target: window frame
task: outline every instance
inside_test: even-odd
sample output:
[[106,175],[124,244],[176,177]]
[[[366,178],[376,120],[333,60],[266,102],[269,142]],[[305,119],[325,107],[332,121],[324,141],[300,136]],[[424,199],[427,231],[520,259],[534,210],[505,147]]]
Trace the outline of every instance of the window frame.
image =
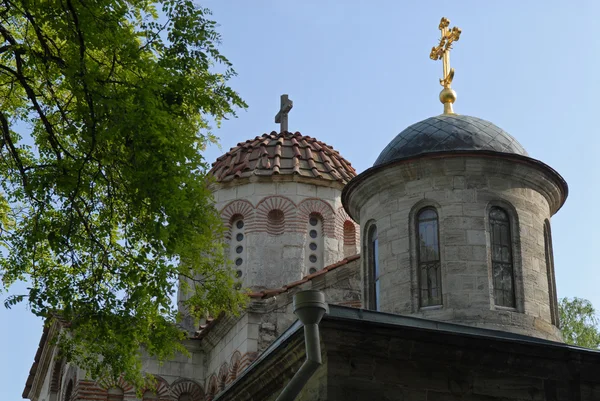
[[[503,310],[514,311],[524,313],[524,296],[522,262],[520,238],[520,225],[517,211],[513,205],[505,200],[496,199],[489,202],[485,211],[485,225],[488,269],[490,306],[492,310]],[[495,207],[502,209],[508,216],[510,227],[510,235],[512,247],[513,285],[513,289],[515,302],[513,307],[498,305],[495,301],[493,275],[491,234],[490,229],[490,211]]]
[[[363,255],[365,255],[364,270],[364,293],[365,305],[368,309],[372,310],[381,311],[380,293],[377,290],[377,286],[380,282],[379,277],[375,278],[376,270],[381,274],[381,266],[379,258],[379,241],[376,221],[368,221],[366,225],[363,247]],[[377,249],[376,250],[373,244],[374,233],[376,242]]]
[[[419,309],[438,308],[443,306],[442,264],[440,226],[440,216],[438,210],[435,206],[428,204],[423,205],[418,205],[414,213],[414,226],[415,231],[414,235],[415,245],[416,269],[416,277],[417,299]],[[427,211],[433,211],[435,214],[435,219],[429,219],[424,221],[431,221],[435,220],[436,226],[435,234],[437,239],[437,260],[432,260],[422,261],[420,241],[421,236],[420,225],[421,221],[420,216]],[[436,274],[438,294],[436,303],[429,303],[425,304],[423,301],[423,293],[424,289],[422,285],[422,264],[437,264],[437,270]],[[428,287],[426,292],[431,293],[432,289]]]
[[545,218],[543,230],[544,240],[544,248],[546,269],[548,284],[549,303],[551,323],[558,328],[560,328],[560,315],[558,307],[558,302],[556,286],[552,239],[551,228],[549,220]]

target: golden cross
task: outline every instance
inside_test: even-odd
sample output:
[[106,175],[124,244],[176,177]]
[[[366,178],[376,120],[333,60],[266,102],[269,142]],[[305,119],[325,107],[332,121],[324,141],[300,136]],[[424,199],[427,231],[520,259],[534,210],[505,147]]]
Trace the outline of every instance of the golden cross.
[[444,88],[440,94],[440,99],[444,105],[444,113],[448,114],[452,114],[452,104],[456,98],[456,93],[452,90],[450,88],[454,75],[454,69],[450,67],[450,52],[453,42],[458,41],[460,37],[461,31],[458,27],[449,28],[450,21],[444,17],[440,20],[439,29],[441,32],[441,37],[438,46],[433,47],[430,54],[430,58],[433,60],[443,60],[443,77],[440,81],[440,83]]

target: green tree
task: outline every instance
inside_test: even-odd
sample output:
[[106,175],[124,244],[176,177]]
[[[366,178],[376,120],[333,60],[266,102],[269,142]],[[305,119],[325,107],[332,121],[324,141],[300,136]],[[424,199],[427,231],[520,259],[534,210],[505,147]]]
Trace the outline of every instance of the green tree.
[[593,349],[600,349],[600,330],[598,326],[599,321],[595,310],[591,302],[585,299],[577,298],[570,299],[568,298],[562,298],[559,303],[562,333],[565,341],[570,344]]
[[[215,48],[221,40],[208,11],[187,0],[0,0],[0,160],[1,286],[7,307],[25,301],[32,312],[50,322],[59,321],[70,330],[57,340],[64,356],[97,377],[124,372],[127,380],[141,384],[139,347],[162,359],[182,349],[179,341],[185,334],[175,325],[177,312],[171,301],[180,275],[195,279],[188,308],[195,317],[239,308],[245,296],[233,290],[235,283],[226,265],[221,242],[222,228],[208,189],[207,164],[201,154],[208,142],[214,141],[209,125],[235,114],[235,109],[247,107],[227,81],[235,74],[228,60]],[[9,294],[10,285],[22,279],[30,285],[26,294]]]

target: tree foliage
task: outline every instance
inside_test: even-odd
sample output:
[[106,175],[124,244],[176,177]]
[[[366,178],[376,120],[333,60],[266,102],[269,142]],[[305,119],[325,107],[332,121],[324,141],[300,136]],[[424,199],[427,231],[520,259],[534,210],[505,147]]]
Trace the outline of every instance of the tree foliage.
[[[183,332],[175,326],[176,311],[171,302],[180,275],[192,278],[196,292],[187,305],[194,316],[239,308],[244,297],[236,291],[220,245],[221,225],[207,186],[207,165],[200,153],[214,137],[210,133],[209,120],[217,123],[246,105],[228,85],[228,80],[235,74],[228,60],[218,51],[219,36],[208,11],[187,0],[0,0],[0,176],[1,180],[0,207],[1,239],[0,273],[7,307],[23,300],[34,314],[69,326],[69,334],[58,339],[63,355],[95,376],[125,373],[127,380],[140,384],[139,346],[161,359],[177,351]],[[29,283],[28,293],[9,295],[8,288],[19,279]]]
[[595,310],[591,302],[585,299],[577,298],[570,299],[568,298],[562,298],[559,303],[562,333],[565,341],[570,344],[593,349],[600,349],[600,335],[599,320]]

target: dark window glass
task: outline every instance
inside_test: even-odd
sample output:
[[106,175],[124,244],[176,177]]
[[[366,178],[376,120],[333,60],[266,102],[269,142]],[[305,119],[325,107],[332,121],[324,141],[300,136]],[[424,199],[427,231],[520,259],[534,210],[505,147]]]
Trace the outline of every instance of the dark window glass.
[[236,276],[237,278],[241,278],[243,274],[244,273],[240,270],[237,270],[236,272]]
[[309,248],[314,251],[315,250],[317,249],[317,244],[313,242],[309,244]]
[[242,265],[243,261],[243,259],[241,258],[237,258],[235,262],[236,265],[238,266]]
[[193,398],[191,394],[186,392],[187,393],[182,393],[179,397],[177,401],[193,401]]
[[317,269],[316,271],[316,268],[312,267],[309,269],[309,274],[313,274],[316,273]]
[[309,259],[311,263],[316,263],[317,259],[317,256],[315,255],[311,255],[310,254]]
[[380,272],[378,248],[378,238],[377,229],[374,225],[370,230],[368,240],[369,267],[371,276],[370,283],[370,292],[371,308],[378,311],[380,307]]
[[498,207],[493,207],[489,212],[491,253],[493,281],[494,297],[496,305],[510,307],[515,307],[515,296],[513,270],[512,241],[510,223],[509,217],[506,211]]
[[239,254],[243,252],[243,246],[237,246],[236,249],[236,253],[238,253]]
[[243,220],[238,220],[236,224],[236,226],[238,229],[242,229],[244,227],[244,223]]
[[554,264],[550,224],[547,219],[544,223],[545,258],[547,274],[549,300],[549,304],[551,317],[551,323],[560,328],[560,323],[555,278]]
[[236,236],[236,240],[238,241],[242,241],[244,239],[244,235],[242,233],[238,233]]
[[71,399],[73,391],[73,381],[71,380],[69,380],[66,390],[65,389],[64,401],[71,401]]
[[310,230],[309,234],[311,238],[316,238],[318,234],[316,230]]
[[419,276],[420,298],[420,306],[442,305],[440,256],[439,243],[438,218],[437,212],[432,208],[425,208],[418,213],[417,220],[418,243],[417,247]]
[[317,217],[311,216],[309,219],[309,223],[311,226],[315,226],[318,224],[318,220]]

